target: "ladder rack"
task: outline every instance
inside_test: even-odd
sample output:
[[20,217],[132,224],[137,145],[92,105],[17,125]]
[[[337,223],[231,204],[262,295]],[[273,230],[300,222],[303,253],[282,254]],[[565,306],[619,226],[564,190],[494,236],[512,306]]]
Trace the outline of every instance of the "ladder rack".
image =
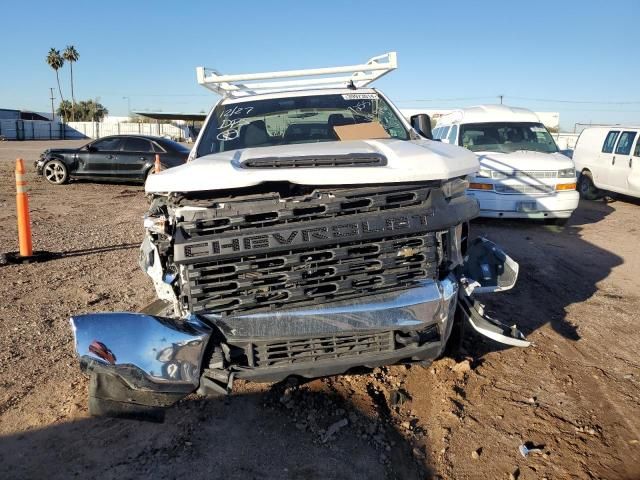
[[345,66],[248,74],[230,75],[224,75],[215,70],[204,67],[196,67],[198,83],[203,86],[222,96],[239,97],[261,94],[304,90],[322,88],[345,88],[352,85],[356,88],[363,88],[379,78],[397,68],[397,55],[395,51],[371,58],[365,64]]

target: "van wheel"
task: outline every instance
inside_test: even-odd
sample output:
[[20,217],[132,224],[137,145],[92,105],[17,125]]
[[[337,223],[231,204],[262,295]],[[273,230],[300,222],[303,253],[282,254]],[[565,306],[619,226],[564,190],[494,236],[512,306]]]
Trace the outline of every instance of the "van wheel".
[[599,190],[594,185],[591,173],[585,170],[580,176],[578,188],[580,195],[583,199],[590,200],[595,200],[601,197]]

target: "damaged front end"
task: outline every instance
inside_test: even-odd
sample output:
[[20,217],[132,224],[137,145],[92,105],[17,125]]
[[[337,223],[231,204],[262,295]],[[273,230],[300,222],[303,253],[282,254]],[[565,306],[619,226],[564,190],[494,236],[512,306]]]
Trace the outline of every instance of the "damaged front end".
[[[456,323],[466,318],[475,331],[508,345],[525,346],[529,344],[515,326],[507,326],[486,315],[477,296],[510,289],[516,282],[519,266],[498,247],[484,238],[467,241],[468,220],[477,214],[477,204],[464,195],[432,185],[401,187],[325,192],[321,190],[300,194],[269,194],[263,199],[237,197],[214,201],[202,200],[185,208],[183,200],[154,202],[146,220],[147,236],[141,248],[140,266],[152,277],[162,307],[152,313],[109,313],[74,316],[71,320],[82,366],[90,375],[90,410],[91,414],[148,416],[191,393],[215,396],[228,394],[236,378],[262,382],[280,381],[292,376],[310,378],[346,373],[355,368],[430,361],[442,355]],[[296,213],[306,221],[294,223]],[[386,206],[373,214],[373,208],[382,204]]]

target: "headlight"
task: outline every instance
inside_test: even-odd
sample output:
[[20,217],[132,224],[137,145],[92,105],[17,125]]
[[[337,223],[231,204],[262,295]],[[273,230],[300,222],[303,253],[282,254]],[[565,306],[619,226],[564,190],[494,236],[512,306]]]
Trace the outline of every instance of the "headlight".
[[558,171],[558,178],[574,178],[576,174],[575,173],[575,169],[573,168],[566,168],[568,169],[563,169]]
[[468,180],[459,178],[446,182],[442,184],[442,190],[444,194],[445,198],[450,198],[459,196],[464,194],[469,185]]
[[492,177],[492,173],[490,169],[486,168],[480,168],[478,172],[476,172],[475,177],[486,178],[490,178]]

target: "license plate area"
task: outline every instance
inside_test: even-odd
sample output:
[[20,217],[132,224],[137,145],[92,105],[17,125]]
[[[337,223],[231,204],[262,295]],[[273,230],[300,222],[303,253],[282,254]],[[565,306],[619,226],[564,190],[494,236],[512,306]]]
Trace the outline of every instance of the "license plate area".
[[536,201],[520,201],[522,202],[517,202],[516,207],[516,211],[525,213],[524,212],[528,213],[537,212],[539,211]]

